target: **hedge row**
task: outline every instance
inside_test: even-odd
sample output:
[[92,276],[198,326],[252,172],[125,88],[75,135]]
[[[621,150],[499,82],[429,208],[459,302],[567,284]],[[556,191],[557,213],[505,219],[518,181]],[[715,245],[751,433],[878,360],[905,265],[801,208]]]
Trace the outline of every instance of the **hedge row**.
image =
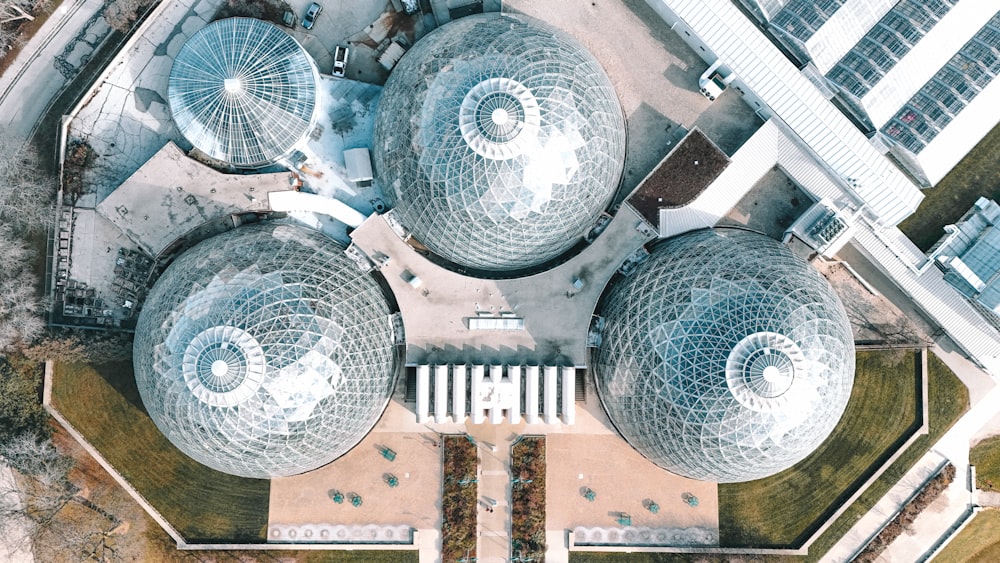
[[511,474],[513,479],[511,500],[512,520],[512,552],[524,559],[530,559],[537,562],[543,562],[545,551],[545,528],[546,512],[545,507],[546,485],[545,477],[546,473],[545,440],[544,436],[522,438],[512,449]]

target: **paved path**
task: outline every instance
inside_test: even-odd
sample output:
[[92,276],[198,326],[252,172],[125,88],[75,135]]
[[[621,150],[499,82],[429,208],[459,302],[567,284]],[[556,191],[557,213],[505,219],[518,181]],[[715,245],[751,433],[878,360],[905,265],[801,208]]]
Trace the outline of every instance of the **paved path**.
[[919,515],[913,524],[884,551],[879,561],[907,563],[921,561],[973,502],[969,486],[969,444],[987,424],[994,426],[1000,407],[1000,389],[992,378],[959,355],[937,345],[934,351],[970,389],[971,408],[895,486],[867,513],[855,525],[824,557],[824,561],[845,561],[888,520],[917,487],[921,486],[941,460],[947,458],[956,467],[956,479],[941,496]]
[[[0,561],[11,563],[30,563],[34,562],[30,541],[26,540],[25,522],[12,518],[5,521],[0,522]],[[11,491],[15,486],[13,472],[6,464],[0,461],[0,491]],[[12,491],[7,497],[0,500],[5,505],[9,503],[15,506],[20,506],[20,499]]]
[[66,82],[77,74],[79,68],[88,61],[90,56],[110,29],[102,18],[103,0],[65,0],[28,43],[0,79],[0,129],[6,129],[6,134],[28,139],[51,101],[59,92]]
[[511,513],[510,506],[510,452],[512,439],[516,437],[516,433],[510,433],[510,426],[485,423],[480,425],[469,424],[470,433],[478,442],[480,461],[478,516],[479,539],[477,553],[478,561],[484,563],[502,563],[508,561],[511,543],[510,532]]

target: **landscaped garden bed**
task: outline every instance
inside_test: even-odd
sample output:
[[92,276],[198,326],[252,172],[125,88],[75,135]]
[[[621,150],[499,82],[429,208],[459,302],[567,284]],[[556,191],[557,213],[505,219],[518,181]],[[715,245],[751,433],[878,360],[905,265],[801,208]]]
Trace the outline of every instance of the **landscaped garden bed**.
[[511,459],[512,492],[511,496],[512,528],[511,535],[512,553],[524,560],[539,562],[544,561],[546,512],[545,508],[546,482],[546,453],[544,436],[530,436],[522,438],[513,445]]
[[443,471],[442,522],[442,561],[454,561],[476,557],[477,537],[478,460],[476,447],[467,436],[463,435],[443,436]]
[[695,128],[676,146],[642,182],[633,195],[629,198],[628,203],[653,225],[659,225],[659,209],[681,207],[691,202],[706,189],[722,172],[730,163],[729,158],[707,137]]
[[956,471],[954,465],[949,463],[919,491],[881,531],[858,555],[854,561],[861,563],[870,563],[876,561],[881,553],[912,524],[920,513],[944,491],[947,486],[953,482]]

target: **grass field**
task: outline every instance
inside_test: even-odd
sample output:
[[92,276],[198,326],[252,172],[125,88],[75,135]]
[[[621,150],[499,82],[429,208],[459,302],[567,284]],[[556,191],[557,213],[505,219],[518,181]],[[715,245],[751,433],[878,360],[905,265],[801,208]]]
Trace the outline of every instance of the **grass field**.
[[993,509],[986,509],[974,516],[972,521],[952,540],[938,556],[933,559],[933,563],[952,563],[1000,561],[1000,534],[997,533],[1000,528],[1000,511]]
[[804,560],[817,562],[850,528],[866,512],[892,487],[969,408],[969,399],[968,390],[943,362],[932,353],[928,359],[929,434],[918,438],[848,510],[810,547],[809,554]]
[[926,252],[944,233],[943,227],[956,221],[966,212],[979,197],[984,196],[996,200],[1000,199],[1000,166],[995,165],[1000,157],[1000,126],[997,126],[944,177],[934,188],[924,191],[925,198],[914,215],[902,222],[898,227],[920,248]]
[[240,478],[214,471],[192,460],[173,447],[157,429],[143,409],[135,386],[131,362],[97,366],[57,364],[53,378],[52,401],[56,407],[188,541],[222,541],[245,542],[266,539],[270,481]]
[[914,351],[858,351],[855,383],[846,412],[829,438],[810,456],[792,468],[771,477],[745,483],[719,485],[720,541],[723,546],[796,547],[805,541],[830,513],[846,500],[891,453],[919,428],[921,422],[917,405],[919,388]]
[[993,436],[978,443],[970,452],[970,463],[976,466],[977,485],[980,489],[990,491],[1000,491],[1000,436]]

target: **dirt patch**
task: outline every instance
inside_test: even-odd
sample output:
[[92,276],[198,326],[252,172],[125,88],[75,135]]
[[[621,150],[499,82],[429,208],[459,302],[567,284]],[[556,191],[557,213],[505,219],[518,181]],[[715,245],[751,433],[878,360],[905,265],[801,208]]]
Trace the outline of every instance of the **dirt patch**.
[[926,342],[930,340],[931,328],[921,321],[910,318],[883,296],[874,294],[842,263],[815,261],[813,264],[830,283],[843,303],[852,327],[854,338],[857,344],[871,344],[900,345]]
[[707,188],[722,172],[730,163],[729,158],[707,137],[695,128],[671,151],[639,186],[627,202],[654,226],[659,225],[659,209],[681,207],[691,202]]
[[754,185],[727,214],[718,222],[717,226],[742,226],[765,234],[777,240],[781,240],[785,231],[812,205],[813,200],[803,191],[778,167],[774,167],[758,180]]

